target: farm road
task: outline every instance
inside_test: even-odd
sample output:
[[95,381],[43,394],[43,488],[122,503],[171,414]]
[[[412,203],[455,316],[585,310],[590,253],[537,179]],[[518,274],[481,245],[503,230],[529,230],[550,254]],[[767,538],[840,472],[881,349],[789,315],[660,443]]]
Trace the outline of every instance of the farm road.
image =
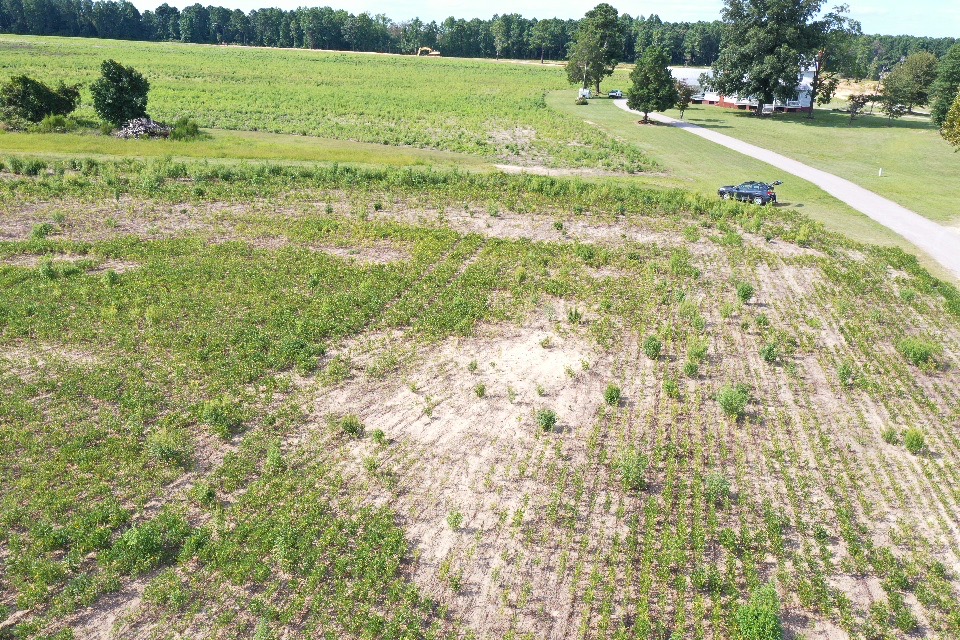
[[[928,254],[960,280],[960,235],[957,231],[934,222],[892,201],[847,180],[776,153],[700,126],[651,112],[649,118],[673,126],[769,164],[781,170],[812,183],[826,192],[900,235]],[[628,108],[625,99],[614,101],[619,108],[632,113],[639,113]]]

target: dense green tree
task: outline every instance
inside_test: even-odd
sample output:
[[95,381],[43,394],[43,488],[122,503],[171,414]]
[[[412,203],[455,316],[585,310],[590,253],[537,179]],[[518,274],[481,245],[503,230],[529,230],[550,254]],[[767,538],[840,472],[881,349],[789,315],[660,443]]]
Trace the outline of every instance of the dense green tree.
[[941,129],[941,134],[944,139],[960,151],[960,93],[958,93],[945,119],[944,124]]
[[567,77],[571,84],[578,84],[585,89],[595,84],[599,86],[605,69],[603,65],[603,34],[594,26],[588,24],[581,28],[570,50],[568,62],[566,66]]
[[571,83],[583,83],[584,89],[593,84],[596,92],[600,93],[600,84],[603,78],[613,74],[617,64],[622,60],[624,48],[624,37],[616,8],[606,3],[601,3],[586,13],[581,23],[570,52],[570,58],[567,68],[568,78]]
[[[854,37],[860,34],[861,24],[847,16],[849,9],[847,5],[840,5],[812,24],[811,32],[815,46],[813,55],[805,60],[806,65],[813,68],[810,97],[812,107],[829,103],[839,85],[839,75],[828,70],[831,56],[836,55],[843,56],[849,49]],[[813,118],[815,109],[811,108],[807,117]]]
[[[0,0],[0,32],[24,34],[99,37],[330,49],[414,53],[410,39],[454,57],[494,57],[499,54],[522,59],[566,58],[577,32],[590,22],[614,37],[604,40],[602,48],[612,61],[632,61],[647,48],[654,45],[667,51],[672,64],[710,65],[718,58],[724,26],[721,22],[664,22],[656,15],[634,17],[618,13],[609,5],[600,5],[580,20],[534,20],[514,14],[467,20],[450,17],[440,23],[397,23],[382,15],[355,15],[345,10],[326,7],[302,7],[290,10],[268,8],[245,11],[217,6],[194,5],[185,9],[187,34],[181,32],[182,11],[165,3],[142,14],[127,0]],[[828,70],[845,76],[878,78],[880,73],[891,69],[901,58],[920,51],[928,51],[941,58],[958,41],[953,38],[925,38],[913,36],[864,36],[853,39],[851,45],[828,56]],[[500,39],[495,44],[493,23],[501,18]]]
[[75,110],[80,102],[80,94],[78,86],[67,86],[61,82],[56,88],[52,88],[41,82],[25,75],[19,75],[13,77],[0,88],[0,116],[5,120],[24,120],[35,123],[50,115],[67,115]]
[[562,53],[563,46],[567,36],[564,21],[555,18],[540,20],[534,25],[530,32],[530,43],[535,49],[539,49],[540,53],[540,60],[543,64],[546,53],[550,52],[551,54]]
[[931,89],[930,95],[931,99],[931,117],[934,124],[939,127],[943,126],[955,97],[960,89],[960,43],[953,46],[943,58],[939,61],[937,77]]
[[775,99],[786,101],[794,98],[798,81],[804,61],[813,57],[821,40],[822,26],[814,19],[819,13],[824,0],[726,0],[722,14],[725,26],[722,51],[713,67],[713,87],[722,94],[730,96],[755,97],[759,103],[756,113],[761,114],[763,105],[773,103]]
[[935,56],[927,52],[918,52],[909,56],[895,66],[888,76],[884,80],[884,86],[895,87],[895,92],[899,101],[907,106],[907,111],[911,112],[914,106],[928,104],[930,91],[937,75],[937,60]]
[[630,74],[631,86],[628,95],[627,104],[629,108],[644,113],[643,122],[649,123],[649,112],[662,112],[674,106],[678,100],[678,91],[673,77],[668,67],[669,63],[669,56],[661,49],[654,47],[650,47],[643,54]]
[[126,67],[113,60],[104,60],[101,66],[101,76],[91,86],[94,108],[98,115],[104,120],[115,125],[121,125],[134,118],[145,117],[149,88],[149,83],[144,76],[131,67]]

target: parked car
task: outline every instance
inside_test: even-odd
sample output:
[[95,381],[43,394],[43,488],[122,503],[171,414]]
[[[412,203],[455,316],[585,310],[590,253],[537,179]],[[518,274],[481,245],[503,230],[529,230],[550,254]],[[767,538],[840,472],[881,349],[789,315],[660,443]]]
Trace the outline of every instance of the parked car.
[[608,98],[623,98],[623,92],[620,90],[613,90],[608,93]]
[[751,181],[734,186],[724,186],[718,189],[718,194],[721,198],[726,200],[735,199],[741,201],[748,201],[761,206],[765,205],[771,202],[776,202],[777,198],[774,187],[782,184],[782,181],[776,181],[772,183],[767,183]]

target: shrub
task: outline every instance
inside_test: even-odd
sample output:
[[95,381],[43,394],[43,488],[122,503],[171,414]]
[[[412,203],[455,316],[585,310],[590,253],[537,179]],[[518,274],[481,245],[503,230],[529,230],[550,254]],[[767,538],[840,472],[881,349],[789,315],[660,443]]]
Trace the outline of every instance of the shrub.
[[42,133],[64,133],[76,130],[79,127],[76,121],[63,115],[48,115],[41,120],[34,128],[35,131]]
[[783,630],[780,618],[780,601],[773,585],[767,584],[756,589],[751,596],[750,601],[738,610],[736,618],[741,637],[745,640],[782,640]]
[[616,463],[616,467],[620,475],[623,488],[628,491],[638,491],[642,489],[646,486],[645,479],[645,473],[648,466],[648,458],[635,447],[631,446],[625,449],[620,455]]
[[378,428],[373,430],[371,434],[371,437],[375,444],[382,446],[385,446],[388,442],[387,438],[383,430]]
[[579,310],[575,308],[571,308],[568,312],[567,316],[569,323],[574,324],[580,324],[583,318],[582,314]]
[[661,341],[655,336],[651,335],[643,342],[643,351],[649,358],[654,359],[659,358],[663,346]]
[[101,77],[90,86],[95,111],[105,121],[118,126],[122,125],[130,120],[147,116],[146,109],[150,85],[144,76],[131,67],[126,67],[113,60],[104,60],[101,65]]
[[733,386],[724,386],[717,393],[716,398],[722,409],[727,415],[738,419],[743,417],[746,406],[750,399],[749,390],[745,385],[740,384]]
[[19,75],[13,77],[0,88],[0,108],[3,112],[4,119],[20,119],[35,123],[40,122],[47,116],[54,115],[64,116],[74,111],[80,103],[80,94],[78,85],[68,86],[61,82],[54,90],[43,83],[25,75]]
[[613,384],[609,384],[604,392],[604,399],[606,404],[610,406],[618,406],[621,401],[621,390],[619,386]]
[[26,176],[38,176],[47,168],[47,164],[45,161],[37,159],[23,161],[21,173]]
[[755,291],[753,286],[748,283],[742,282],[738,282],[736,285],[736,291],[738,299],[743,303],[747,303],[750,299],[754,297]]
[[474,392],[478,398],[485,398],[486,389],[484,383],[478,383],[474,388]]
[[909,452],[915,455],[919,454],[925,447],[925,441],[924,434],[919,429],[913,428],[908,428],[904,434],[904,442],[905,446]]
[[551,431],[555,428],[557,421],[557,415],[552,409],[542,409],[537,412],[536,417],[537,423],[542,430],[547,432]]
[[454,510],[449,513],[446,520],[448,525],[451,529],[455,531],[460,529],[463,525],[464,517],[462,513],[458,510]]
[[709,474],[705,478],[705,494],[709,502],[719,505],[723,503],[730,495],[731,488],[730,483],[723,475],[714,472]]
[[915,338],[904,338],[897,343],[896,348],[905,358],[913,364],[920,367],[931,364],[934,356],[939,354],[942,350],[940,346],[936,344],[926,340]]
[[472,372],[476,372],[478,368],[478,364],[476,360],[472,360],[468,365],[468,371]]
[[186,117],[182,117],[174,122],[169,137],[173,140],[185,141],[201,139],[207,137],[200,129],[198,124],[194,121]]
[[699,368],[697,362],[692,360],[688,360],[683,367],[683,372],[687,377],[692,378],[696,378],[699,373]]

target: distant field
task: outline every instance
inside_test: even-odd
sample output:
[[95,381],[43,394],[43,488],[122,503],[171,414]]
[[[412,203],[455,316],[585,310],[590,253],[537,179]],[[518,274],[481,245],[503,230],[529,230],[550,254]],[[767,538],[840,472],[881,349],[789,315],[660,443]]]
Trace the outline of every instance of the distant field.
[[0,77],[16,73],[34,74],[42,79],[85,83],[84,104],[91,104],[86,88],[97,77],[102,59],[112,58],[143,72],[153,85],[148,108],[153,117],[168,120],[185,115],[195,118],[203,127],[301,134],[346,140],[462,152],[512,162],[636,171],[654,166],[641,152],[545,107],[543,93],[568,86],[562,69],[552,66],[507,64],[481,60],[433,59],[396,56],[82,39],[2,36],[0,40]]

